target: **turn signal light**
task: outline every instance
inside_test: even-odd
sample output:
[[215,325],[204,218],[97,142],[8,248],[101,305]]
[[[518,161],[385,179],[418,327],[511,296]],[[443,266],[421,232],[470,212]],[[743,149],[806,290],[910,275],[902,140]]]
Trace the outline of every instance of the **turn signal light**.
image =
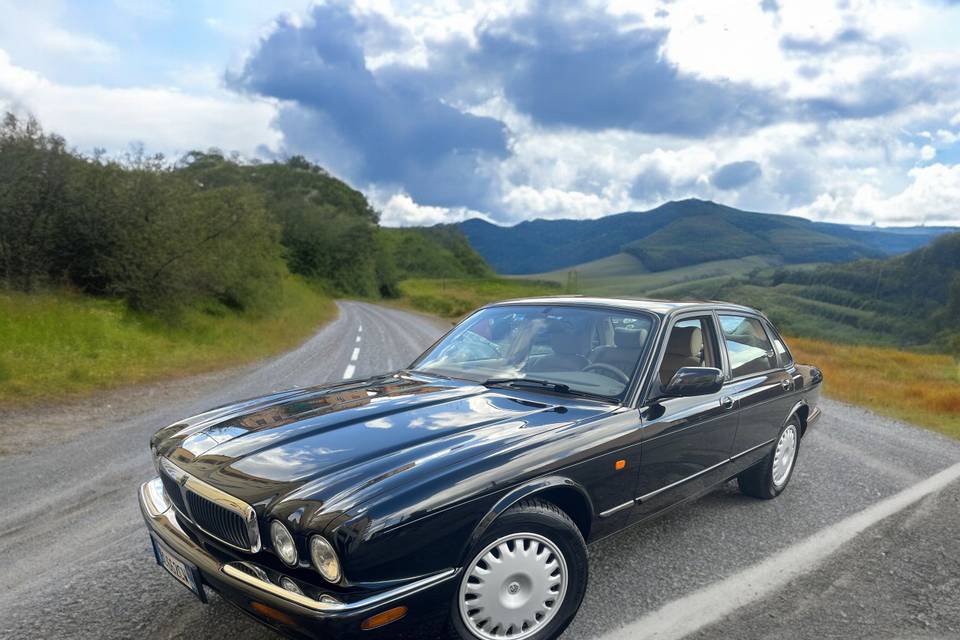
[[615,468],[616,470],[620,470],[624,469],[626,465],[626,460],[624,459],[620,459],[622,460],[617,460],[615,463]]
[[366,630],[372,630],[384,626],[400,619],[405,616],[408,610],[406,606],[399,606],[377,614],[366,619],[361,625],[361,629]]
[[296,626],[296,622],[292,617],[285,613],[269,606],[255,601],[251,601],[250,605],[253,610],[266,617],[287,626]]

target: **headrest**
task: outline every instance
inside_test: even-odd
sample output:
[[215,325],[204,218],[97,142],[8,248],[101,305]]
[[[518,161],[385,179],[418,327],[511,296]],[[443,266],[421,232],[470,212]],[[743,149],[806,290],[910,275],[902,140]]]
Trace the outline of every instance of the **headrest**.
[[577,335],[572,331],[555,331],[550,334],[549,341],[554,353],[558,355],[579,355],[577,340]]
[[698,355],[703,346],[702,332],[700,327],[674,327],[671,332],[667,347],[667,353],[671,355],[685,356]]
[[643,343],[647,332],[645,329],[637,330],[621,328],[617,328],[614,332],[614,344],[619,348],[639,348]]

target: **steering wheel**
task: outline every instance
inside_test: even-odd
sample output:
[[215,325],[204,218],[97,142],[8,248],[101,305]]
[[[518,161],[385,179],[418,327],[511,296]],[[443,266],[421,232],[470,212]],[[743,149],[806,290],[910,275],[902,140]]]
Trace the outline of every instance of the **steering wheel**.
[[616,367],[603,363],[593,363],[584,368],[583,371],[589,371],[592,369],[596,369],[601,373],[626,384],[629,384],[629,377]]

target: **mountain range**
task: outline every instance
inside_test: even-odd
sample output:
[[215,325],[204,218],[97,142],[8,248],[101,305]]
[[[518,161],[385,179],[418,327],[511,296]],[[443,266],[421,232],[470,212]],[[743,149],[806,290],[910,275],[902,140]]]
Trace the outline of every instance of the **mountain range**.
[[847,262],[861,258],[879,258],[906,252],[924,245],[937,236],[958,229],[946,227],[891,227],[857,226],[813,221],[793,216],[746,211],[699,199],[668,202],[650,211],[620,213],[589,220],[531,220],[509,227],[499,226],[480,219],[470,219],[458,225],[473,247],[500,274],[535,274],[568,268],[618,254],[627,254],[638,261],[638,267],[650,272],[665,271],[713,261],[756,256],[771,256],[783,264]]

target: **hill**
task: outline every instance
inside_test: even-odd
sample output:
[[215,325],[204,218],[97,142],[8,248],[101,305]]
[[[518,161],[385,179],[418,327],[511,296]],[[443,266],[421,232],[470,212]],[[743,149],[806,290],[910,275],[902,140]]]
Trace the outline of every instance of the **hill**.
[[459,225],[473,246],[500,274],[535,274],[567,268],[623,253],[635,256],[645,271],[663,271],[712,261],[734,259],[752,255],[771,256],[786,264],[817,262],[845,262],[863,258],[877,258],[914,249],[950,229],[917,227],[905,228],[853,227],[782,215],[743,211],[708,201],[690,199],[666,203],[650,211],[618,213],[593,220],[532,220],[509,227],[502,227],[477,219],[467,220]]

